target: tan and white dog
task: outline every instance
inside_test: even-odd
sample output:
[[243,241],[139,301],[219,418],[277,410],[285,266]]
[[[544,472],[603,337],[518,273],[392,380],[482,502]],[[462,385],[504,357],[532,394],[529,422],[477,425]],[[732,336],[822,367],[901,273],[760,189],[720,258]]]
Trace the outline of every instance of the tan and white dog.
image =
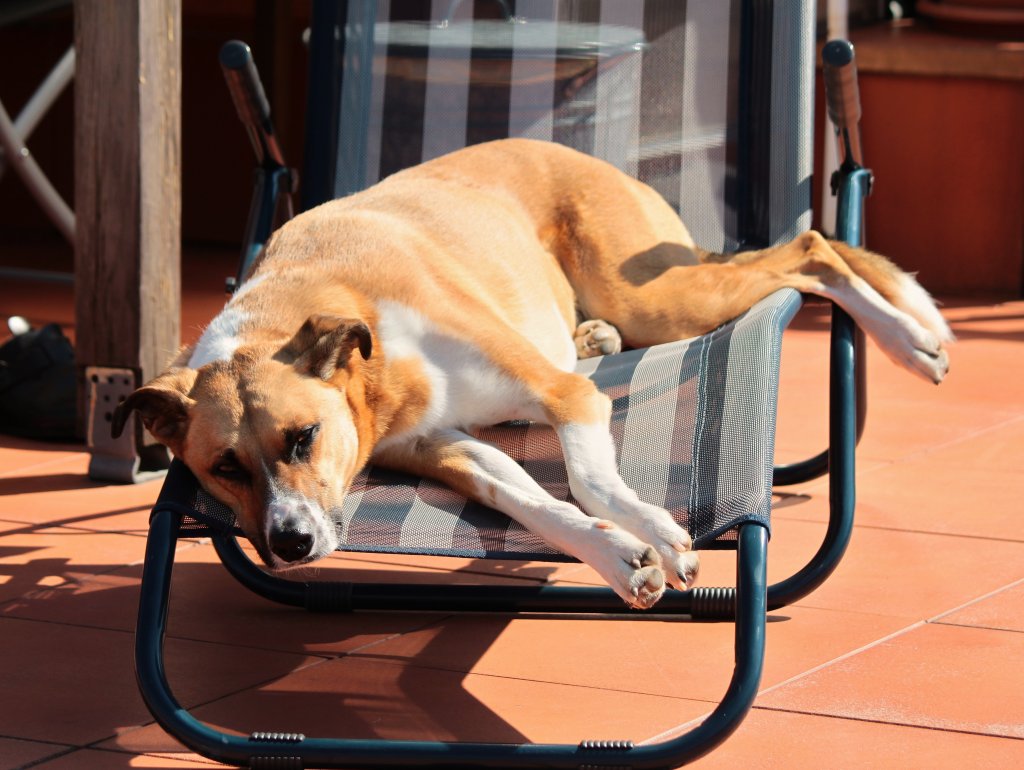
[[[920,284],[882,257],[808,233],[783,246],[726,257],[698,249],[680,219],[656,192],[605,163],[558,145],[526,140],[508,140],[471,147],[391,176],[371,189],[300,214],[273,235],[253,273],[192,348],[183,352],[166,372],[132,394],[115,413],[115,433],[137,409],[147,429],[190,467],[206,490],[233,510],[241,527],[268,566],[277,569],[307,563],[336,549],[333,521],[353,477],[368,461],[434,478],[509,515],[556,547],[594,567],[630,606],[651,607],[667,587],[692,586],[699,564],[689,536],[665,510],[643,503],[620,478],[609,428],[610,403],[588,380],[571,372],[578,355],[596,355],[618,341],[635,348],[702,334],[724,323],[781,286],[823,296],[843,306],[896,362],[937,384],[947,372],[949,329]],[[469,433],[474,427],[525,419],[552,425],[561,442],[573,494],[586,512],[551,497],[509,457]]]

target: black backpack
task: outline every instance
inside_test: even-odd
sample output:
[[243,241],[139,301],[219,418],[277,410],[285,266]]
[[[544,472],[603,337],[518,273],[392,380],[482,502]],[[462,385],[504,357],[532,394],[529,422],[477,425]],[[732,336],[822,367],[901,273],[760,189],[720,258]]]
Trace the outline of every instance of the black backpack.
[[57,324],[49,324],[38,329],[31,329],[15,336],[0,347],[0,433],[36,439],[61,440],[76,440],[76,380],[73,347]]

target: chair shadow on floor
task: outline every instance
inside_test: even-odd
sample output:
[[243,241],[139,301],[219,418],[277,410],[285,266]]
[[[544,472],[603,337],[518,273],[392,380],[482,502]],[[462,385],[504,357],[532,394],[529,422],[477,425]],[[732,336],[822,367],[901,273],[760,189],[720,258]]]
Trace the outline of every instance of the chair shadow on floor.
[[[487,631],[460,638],[458,625],[445,624],[445,614],[370,613],[320,614],[274,605],[243,588],[217,562],[209,543],[182,541],[171,590],[180,598],[168,618],[167,657],[168,680],[180,701],[200,718],[228,731],[246,733],[274,724],[275,729],[352,738],[373,738],[523,742],[529,739],[464,687],[467,675],[512,618],[485,624]],[[130,632],[134,627],[142,565],[122,566],[75,564],[65,559],[33,559],[0,569],[7,578],[0,617],[62,624],[70,638],[102,630]],[[91,660],[88,669],[114,671],[116,675],[88,706],[97,724],[89,731],[115,737],[115,748],[138,753],[185,750],[155,726],[137,693],[131,659],[112,646],[108,654],[117,660]],[[361,563],[328,570],[335,578],[373,582],[436,583],[445,572]],[[508,564],[496,574],[492,563],[472,561],[450,572],[447,580],[505,581],[519,573],[523,582],[540,583],[551,570],[543,566]],[[377,644],[423,629],[427,640],[422,649],[407,658],[369,652]],[[431,660],[457,646],[457,669],[417,663]],[[105,699],[136,700],[135,724],[125,724],[123,702],[106,709]],[[78,686],[69,681],[69,698],[77,698],[76,688],[90,688],[88,672]],[[16,720],[46,720],[46,714],[24,714]]]

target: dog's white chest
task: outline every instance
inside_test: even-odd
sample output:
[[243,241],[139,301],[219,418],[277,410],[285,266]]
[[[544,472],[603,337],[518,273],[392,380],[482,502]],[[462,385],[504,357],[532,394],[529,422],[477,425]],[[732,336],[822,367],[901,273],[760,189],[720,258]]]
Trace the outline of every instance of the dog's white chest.
[[448,428],[468,429],[514,419],[535,419],[536,408],[528,390],[520,381],[504,373],[485,357],[473,342],[444,332],[418,311],[396,302],[385,301],[378,305],[377,335],[388,359],[395,362],[411,359],[417,363],[429,387],[428,404],[422,417],[412,429],[402,434],[387,437],[378,445],[382,450],[392,444]]

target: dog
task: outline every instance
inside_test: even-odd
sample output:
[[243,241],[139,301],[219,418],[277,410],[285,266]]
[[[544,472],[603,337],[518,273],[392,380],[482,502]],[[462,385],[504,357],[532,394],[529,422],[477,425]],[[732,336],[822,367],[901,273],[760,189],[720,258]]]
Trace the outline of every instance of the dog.
[[[392,175],[368,190],[297,215],[274,234],[246,280],[192,348],[184,350],[165,372],[129,396],[115,411],[112,430],[119,435],[130,413],[137,410],[145,427],[191,469],[208,493],[230,507],[265,564],[276,571],[308,563],[336,549],[333,521],[353,476],[369,462],[440,480],[464,495],[504,512],[557,548],[592,566],[629,606],[649,609],[667,589],[692,587],[699,567],[690,536],[665,510],[645,503],[619,477],[609,425],[610,403],[589,380],[572,372],[576,358],[692,337],[711,331],[779,288],[788,287],[836,301],[900,365],[936,384],[947,373],[950,331],[925,289],[885,258],[809,232],[782,246],[725,257],[697,248],[677,213],[653,190],[602,161],[553,143],[511,138],[467,148]],[[472,435],[472,428],[525,419],[552,425],[561,443],[573,494],[584,510],[552,498],[508,456]]]

